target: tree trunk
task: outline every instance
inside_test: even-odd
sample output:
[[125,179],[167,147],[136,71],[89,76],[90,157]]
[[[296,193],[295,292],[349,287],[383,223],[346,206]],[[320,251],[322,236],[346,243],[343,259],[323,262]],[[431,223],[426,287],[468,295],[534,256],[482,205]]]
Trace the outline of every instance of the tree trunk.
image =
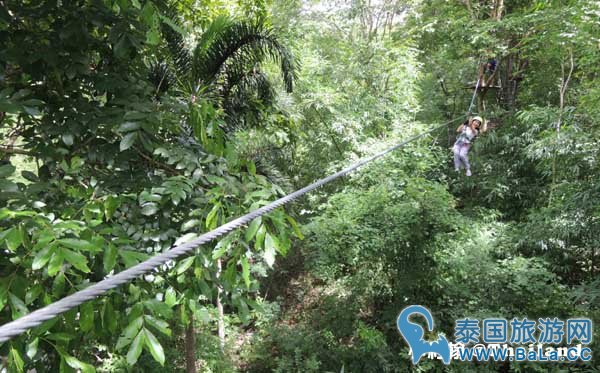
[[194,322],[193,313],[190,317],[189,324],[186,328],[185,333],[185,353],[186,369],[186,373],[196,373],[196,344]]

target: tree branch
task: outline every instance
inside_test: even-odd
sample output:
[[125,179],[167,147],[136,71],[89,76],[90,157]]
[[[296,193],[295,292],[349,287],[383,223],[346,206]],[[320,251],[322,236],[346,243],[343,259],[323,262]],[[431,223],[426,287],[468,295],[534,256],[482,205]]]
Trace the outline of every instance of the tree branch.
[[31,152],[26,150],[15,148],[11,146],[6,146],[0,145],[0,151],[1,153],[10,154],[18,154],[25,155],[34,156],[34,153]]

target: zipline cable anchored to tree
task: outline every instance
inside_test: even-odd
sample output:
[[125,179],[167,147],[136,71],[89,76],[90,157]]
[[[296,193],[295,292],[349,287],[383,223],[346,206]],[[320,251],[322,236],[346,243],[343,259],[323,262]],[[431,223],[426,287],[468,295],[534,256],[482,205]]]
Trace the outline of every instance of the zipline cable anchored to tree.
[[441,125],[399,143],[383,151],[359,161],[340,171],[315,182],[251,212],[235,219],[209,232],[205,233],[193,240],[166,251],[132,267],[107,278],[97,283],[6,324],[0,326],[0,343],[7,341],[59,315],[80,305],[85,302],[96,298],[111,290],[167,263],[189,253],[200,246],[209,242],[249,223],[256,218],[290,202],[307,193],[347,174],[370,162],[382,157],[391,152],[453,123],[462,118],[462,116],[451,120]]

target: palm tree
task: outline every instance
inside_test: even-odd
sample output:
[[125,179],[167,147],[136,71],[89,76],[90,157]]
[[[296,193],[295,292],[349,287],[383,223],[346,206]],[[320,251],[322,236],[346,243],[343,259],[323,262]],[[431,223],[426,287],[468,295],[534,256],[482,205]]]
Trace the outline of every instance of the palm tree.
[[201,35],[192,51],[186,48],[181,34],[168,25],[163,23],[162,32],[167,44],[170,63],[155,63],[151,70],[151,78],[159,93],[167,90],[175,86],[188,97],[192,106],[200,96],[211,100],[217,107],[222,108],[225,115],[225,131],[230,132],[241,127],[255,125],[257,121],[252,120],[261,109],[271,107],[274,102],[275,94],[272,83],[262,69],[263,64],[268,61],[273,61],[278,64],[286,91],[291,92],[297,76],[298,66],[289,50],[279,41],[271,27],[262,18],[251,21],[234,19],[226,16],[220,16],[210,23]]

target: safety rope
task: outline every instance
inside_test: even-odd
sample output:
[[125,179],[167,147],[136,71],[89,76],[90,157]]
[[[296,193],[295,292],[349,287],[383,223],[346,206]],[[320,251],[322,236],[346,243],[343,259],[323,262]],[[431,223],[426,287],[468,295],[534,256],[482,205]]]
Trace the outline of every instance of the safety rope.
[[474,104],[474,101],[476,97],[479,86],[481,79],[481,77],[480,76],[477,80],[473,95],[467,112],[467,117],[469,117],[472,113],[471,111]]
[[132,267],[107,278],[97,283],[6,324],[0,326],[0,343],[4,342],[21,334],[30,329],[40,325],[44,322],[78,306],[87,301],[97,298],[108,291],[132,280],[170,261],[189,253],[198,247],[249,223],[253,220],[319,187],[345,175],[368,163],[412,142],[417,140],[462,118],[461,116],[432,129],[397,144],[381,152],[366,158],[344,169],[283,197],[204,234],[193,240],[166,251]]

